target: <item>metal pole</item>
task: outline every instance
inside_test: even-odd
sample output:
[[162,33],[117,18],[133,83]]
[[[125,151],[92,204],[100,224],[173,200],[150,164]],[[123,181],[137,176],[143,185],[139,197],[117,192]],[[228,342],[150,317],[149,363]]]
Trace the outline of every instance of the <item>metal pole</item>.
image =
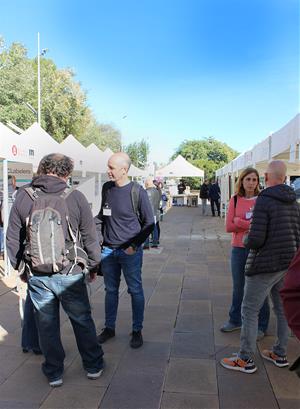
[[3,226],[4,248],[4,261],[5,275],[9,277],[11,269],[6,247],[6,233],[8,225],[9,211],[9,204],[8,183],[8,163],[7,159],[4,159],[3,162]]
[[38,105],[38,122],[40,125],[41,121],[41,91],[40,74],[40,35],[38,31],[38,52],[37,56],[38,68]]

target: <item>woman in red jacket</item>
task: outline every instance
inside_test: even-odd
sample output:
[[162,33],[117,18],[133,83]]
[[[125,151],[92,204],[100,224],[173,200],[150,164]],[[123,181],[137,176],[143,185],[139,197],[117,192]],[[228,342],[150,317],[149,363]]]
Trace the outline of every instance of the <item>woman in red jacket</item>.
[[[230,199],[226,222],[226,231],[232,233],[231,269],[232,273],[233,287],[232,302],[229,314],[229,320],[219,329],[223,332],[231,332],[240,329],[242,324],[241,311],[241,307],[244,293],[245,275],[244,271],[249,250],[244,247],[243,241],[244,237],[249,231],[253,210],[257,196],[259,192],[259,175],[256,169],[252,168],[247,168],[241,174],[238,179],[236,186],[236,194]],[[266,331],[268,325],[270,312],[267,298],[264,304],[260,311],[258,325],[258,339],[262,339]]]

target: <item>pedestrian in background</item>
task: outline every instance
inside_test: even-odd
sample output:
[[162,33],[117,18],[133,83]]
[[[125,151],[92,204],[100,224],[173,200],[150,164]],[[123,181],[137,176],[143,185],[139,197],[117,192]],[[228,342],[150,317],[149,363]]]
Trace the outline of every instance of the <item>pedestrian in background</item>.
[[200,194],[202,209],[202,214],[203,216],[206,215],[207,202],[209,197],[209,184],[207,178],[203,183],[200,188]]
[[212,216],[215,217],[215,206],[219,217],[220,215],[220,197],[221,195],[220,188],[217,181],[213,179],[212,178],[209,188],[209,196],[211,207]]
[[[152,179],[153,178],[149,177],[145,180],[145,188],[151,205],[153,216],[154,222],[155,224],[153,232],[151,233],[152,241],[152,245],[153,249],[158,247],[160,228],[159,223],[160,211],[160,207],[161,193],[154,184]],[[148,250],[150,247],[150,239],[148,236],[144,244],[144,249]]]

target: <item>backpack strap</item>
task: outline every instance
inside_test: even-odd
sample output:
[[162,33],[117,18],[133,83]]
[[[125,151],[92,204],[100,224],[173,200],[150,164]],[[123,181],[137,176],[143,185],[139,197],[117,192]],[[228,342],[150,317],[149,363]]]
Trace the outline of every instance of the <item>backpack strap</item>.
[[235,210],[237,206],[237,202],[238,198],[237,195],[234,195],[234,208]]
[[137,216],[139,220],[140,217],[139,210],[139,202],[140,186],[138,183],[134,182],[133,183],[131,191],[131,199],[134,212]]
[[39,197],[38,190],[33,188],[34,187],[30,186],[24,189],[26,192],[30,197],[33,201],[37,199]]
[[64,200],[65,199],[75,190],[71,187],[69,186],[68,185],[60,195],[60,198],[61,196]]
[[107,194],[110,189],[114,186],[115,186],[115,183],[113,181],[109,181],[105,183],[102,188],[102,196],[101,211],[103,207],[107,200]]
[[[134,213],[137,215],[139,221],[140,221],[139,202],[139,196],[141,187],[137,182],[133,182],[132,184],[131,193],[131,200]],[[102,209],[107,199],[107,194],[110,189],[114,186],[115,186],[115,183],[111,181],[104,183],[102,190],[103,188],[101,209]]]

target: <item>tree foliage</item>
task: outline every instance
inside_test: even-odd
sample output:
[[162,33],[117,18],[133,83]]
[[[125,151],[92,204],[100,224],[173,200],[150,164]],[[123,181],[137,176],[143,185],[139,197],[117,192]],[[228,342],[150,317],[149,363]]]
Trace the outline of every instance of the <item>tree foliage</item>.
[[[179,154],[194,165],[204,170],[205,174],[205,178],[209,179],[215,176],[215,171],[235,158],[239,153],[224,143],[219,141],[212,137],[208,137],[201,140],[186,140],[179,146],[172,158],[173,159],[179,155]],[[192,187],[197,183],[199,186],[199,180],[193,180],[196,178],[190,178],[189,183],[191,183]]]
[[147,161],[149,153],[149,145],[143,138],[141,141],[132,143],[126,146],[124,150],[130,157],[133,164],[138,167],[144,169],[147,163]]
[[[88,106],[86,100],[86,93],[75,79],[75,73],[70,69],[58,69],[53,61],[44,57],[40,59],[41,89],[41,126],[53,137],[60,142],[70,134],[74,135],[81,143],[87,145],[93,142],[101,149],[109,147],[113,150],[120,150],[121,144],[121,133],[111,125],[98,123]],[[36,111],[38,106],[37,83],[37,59],[28,59],[26,48],[22,44],[13,43],[9,48],[5,47],[4,39],[0,39],[0,121],[4,123],[12,122],[23,129],[28,128],[36,120],[36,115],[28,109],[25,103],[29,103]]]
[[103,123],[98,123],[93,117],[90,111],[90,120],[81,137],[81,142],[84,146],[88,146],[89,144],[93,143],[97,146],[102,150],[104,150],[108,147],[115,152],[121,151],[121,135],[120,131],[113,127],[112,125]]

